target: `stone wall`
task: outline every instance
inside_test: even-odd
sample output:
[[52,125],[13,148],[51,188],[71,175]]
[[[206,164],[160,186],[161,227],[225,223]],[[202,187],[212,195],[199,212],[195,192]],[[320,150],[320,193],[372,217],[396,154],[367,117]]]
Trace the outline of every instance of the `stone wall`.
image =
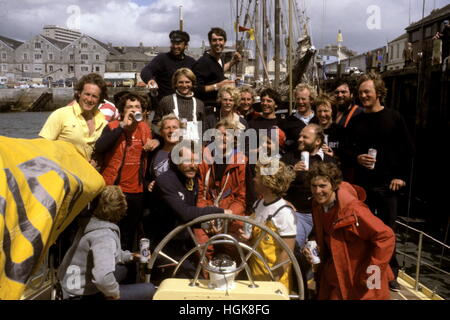
[[[27,89],[0,89],[0,112],[19,111],[27,111],[36,99],[44,92],[49,92],[53,95],[52,99],[45,108],[45,111],[52,111],[60,107],[67,105],[74,97],[74,92],[73,88],[31,88]],[[113,101],[113,96],[117,93],[124,90],[141,94],[147,94],[148,90],[144,88],[133,88],[118,87],[114,88],[108,88],[109,101]]]

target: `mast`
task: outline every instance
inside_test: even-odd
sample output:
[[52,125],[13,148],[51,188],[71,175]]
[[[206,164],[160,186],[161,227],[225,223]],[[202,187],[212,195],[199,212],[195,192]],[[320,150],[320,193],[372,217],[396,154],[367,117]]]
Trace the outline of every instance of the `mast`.
[[254,29],[255,35],[255,54],[254,59],[255,57],[254,70],[254,79],[255,81],[259,80],[260,57],[259,56],[258,47],[257,42],[258,44],[259,30],[260,23],[259,12],[259,0],[255,0],[255,10],[254,14],[255,18],[255,25]]
[[184,24],[183,17],[182,5],[180,5],[179,8],[179,30],[182,31],[183,31]]
[[281,11],[280,0],[275,0],[275,58],[274,56],[275,64],[275,77],[274,84],[275,88],[279,88],[280,70],[280,49],[281,51],[280,44],[280,21]]
[[293,5],[293,0],[289,0],[289,8],[288,12],[289,18],[289,38],[288,45],[289,43],[288,53],[289,83],[289,115],[293,114],[292,113],[293,107],[293,69],[292,52],[293,46],[292,42],[293,38],[293,21],[292,17]]
[[[268,41],[267,22],[267,0],[262,0],[262,22],[263,30],[262,28],[263,36],[263,59],[264,63],[262,63],[266,66],[268,66]],[[266,72],[264,74],[264,84],[266,84],[269,80],[267,77]]]

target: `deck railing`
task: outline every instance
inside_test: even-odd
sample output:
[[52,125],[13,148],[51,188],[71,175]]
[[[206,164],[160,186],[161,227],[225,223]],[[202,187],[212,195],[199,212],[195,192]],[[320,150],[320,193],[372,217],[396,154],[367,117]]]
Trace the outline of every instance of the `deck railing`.
[[[442,261],[444,257],[445,250],[450,248],[449,246],[442,242],[434,238],[422,231],[401,222],[396,221],[397,224],[407,229],[405,235],[408,236],[408,231],[413,231],[419,235],[417,246],[417,256],[413,256],[397,248],[396,253],[415,261],[415,268],[416,266],[414,289],[416,291],[420,291],[421,287],[420,281],[421,267],[425,266],[441,274],[448,276],[450,276],[450,272],[446,271],[441,268],[424,261],[423,259],[423,255],[424,237],[443,247],[442,248],[439,266],[442,266]],[[436,289],[435,287],[432,292],[435,293]]]

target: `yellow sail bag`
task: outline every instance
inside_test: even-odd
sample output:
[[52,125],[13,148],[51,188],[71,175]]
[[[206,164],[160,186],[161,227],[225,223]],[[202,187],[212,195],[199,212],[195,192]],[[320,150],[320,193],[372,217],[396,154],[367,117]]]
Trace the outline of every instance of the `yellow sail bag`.
[[0,299],[19,299],[24,291],[28,280],[33,273],[39,266],[48,249],[55,241],[60,234],[87,205],[91,201],[101,192],[105,184],[101,175],[80,155],[72,144],[64,141],[51,141],[43,139],[21,139],[9,138],[0,136]]

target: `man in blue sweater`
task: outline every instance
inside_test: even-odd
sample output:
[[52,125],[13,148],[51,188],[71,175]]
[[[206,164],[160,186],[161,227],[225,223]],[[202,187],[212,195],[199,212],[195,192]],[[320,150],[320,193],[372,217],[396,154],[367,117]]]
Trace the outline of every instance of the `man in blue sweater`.
[[[207,207],[201,208],[197,207],[198,185],[197,175],[200,155],[195,152],[196,149],[193,141],[184,141],[183,146],[179,148],[179,157],[181,160],[179,164],[175,164],[172,156],[175,151],[172,152],[170,162],[170,169],[156,177],[155,190],[155,199],[162,199],[153,205],[157,208],[152,213],[151,223],[155,223],[158,227],[158,232],[151,235],[154,245],[158,243],[171,231],[176,227],[204,215],[220,213],[231,214],[230,210],[223,209],[216,207]],[[186,232],[178,235],[168,245],[163,251],[175,259],[182,257],[186,252],[195,247],[186,229]],[[191,266],[184,266],[184,272],[193,271]]]

